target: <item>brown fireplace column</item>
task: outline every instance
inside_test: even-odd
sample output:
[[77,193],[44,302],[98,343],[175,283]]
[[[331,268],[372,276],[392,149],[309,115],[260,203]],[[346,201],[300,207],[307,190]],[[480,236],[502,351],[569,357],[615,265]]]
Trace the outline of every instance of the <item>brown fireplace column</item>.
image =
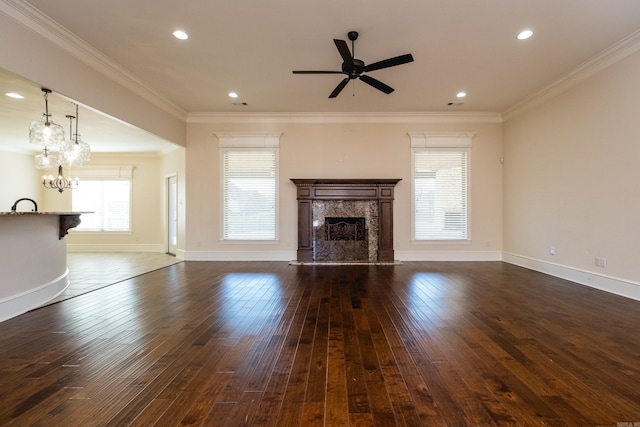
[[377,261],[394,261],[393,238],[393,211],[394,187],[402,179],[290,179],[297,187],[298,213],[298,239],[297,260],[301,262],[313,262],[313,200],[378,200],[378,248]]

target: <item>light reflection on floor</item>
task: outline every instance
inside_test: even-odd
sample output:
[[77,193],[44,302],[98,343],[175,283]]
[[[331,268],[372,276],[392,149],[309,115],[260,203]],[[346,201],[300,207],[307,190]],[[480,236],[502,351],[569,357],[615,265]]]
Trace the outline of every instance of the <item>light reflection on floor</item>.
[[237,335],[241,330],[243,334],[255,334],[259,332],[257,328],[263,328],[269,317],[276,319],[284,308],[282,301],[283,290],[282,285],[276,275],[268,273],[230,273],[223,276],[221,294],[224,308],[220,311]]

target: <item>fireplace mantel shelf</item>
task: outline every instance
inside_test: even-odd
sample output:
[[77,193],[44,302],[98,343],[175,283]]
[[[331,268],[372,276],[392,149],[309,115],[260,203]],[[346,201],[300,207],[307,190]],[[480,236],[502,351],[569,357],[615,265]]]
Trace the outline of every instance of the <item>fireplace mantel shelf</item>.
[[299,262],[307,262],[314,261],[312,229],[312,204],[314,200],[377,200],[379,224],[378,235],[378,261],[394,261],[393,238],[393,209],[394,187],[402,179],[295,179],[290,179],[297,186],[298,214],[298,246],[297,257]]
[[349,186],[374,185],[372,186],[387,185],[394,186],[402,179],[363,179],[359,178],[353,179],[297,179],[293,178],[290,180],[298,186],[314,186],[318,185],[322,186],[326,185],[335,186]]

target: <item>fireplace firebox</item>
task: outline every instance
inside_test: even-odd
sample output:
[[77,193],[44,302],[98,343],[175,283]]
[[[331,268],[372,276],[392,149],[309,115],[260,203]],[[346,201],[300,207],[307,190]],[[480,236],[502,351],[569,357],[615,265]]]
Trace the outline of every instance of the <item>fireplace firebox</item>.
[[362,241],[366,239],[365,228],[365,218],[357,217],[326,217],[324,225],[325,235],[325,241]]

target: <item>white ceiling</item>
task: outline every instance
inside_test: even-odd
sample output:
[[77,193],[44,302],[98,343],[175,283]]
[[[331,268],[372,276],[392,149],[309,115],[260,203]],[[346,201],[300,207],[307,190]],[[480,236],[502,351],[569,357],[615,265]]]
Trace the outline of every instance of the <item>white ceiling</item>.
[[[44,94],[39,85],[8,72],[0,68],[0,147],[7,151],[23,153],[40,151],[39,147],[28,143],[29,126],[32,121],[40,120],[45,110]],[[90,143],[93,152],[114,153],[161,153],[170,151],[175,148],[173,144],[148,132],[96,111],[86,106],[78,105],[78,131],[83,141]],[[54,122],[64,127],[66,138],[70,134],[69,129],[70,121],[64,116],[69,115],[75,116],[75,106],[72,101],[54,92],[49,95],[49,111]],[[17,92],[25,97],[22,99],[14,99],[3,95],[8,92]]]
[[[503,112],[566,75],[597,55],[640,29],[640,1],[634,0],[440,0],[405,0],[398,2],[383,0],[272,0],[268,1],[248,0],[112,0],[101,2],[81,0],[27,0],[30,4],[118,64],[134,77],[186,112],[412,112]],[[368,63],[408,53],[416,59],[413,63],[371,72],[372,76],[396,89],[392,94],[386,95],[358,80],[349,84],[337,98],[328,100],[328,96],[341,79],[341,75],[293,75],[292,70],[340,70],[341,59],[332,39],[346,39],[349,30],[357,30],[361,35],[356,42],[356,57]],[[89,135],[90,114],[82,111],[80,124],[84,139],[91,143]],[[516,34],[525,27],[534,30],[533,38],[525,41],[516,41]],[[119,131],[141,132],[118,123],[114,135],[132,152]],[[190,40],[177,41],[170,33],[179,28],[190,34]],[[461,89],[468,93],[461,105],[447,106]],[[5,120],[7,102],[2,99],[0,120]],[[41,107],[30,113],[29,121],[39,117]],[[232,90],[241,96],[233,101],[226,94]],[[38,84],[31,86],[39,93]]]

